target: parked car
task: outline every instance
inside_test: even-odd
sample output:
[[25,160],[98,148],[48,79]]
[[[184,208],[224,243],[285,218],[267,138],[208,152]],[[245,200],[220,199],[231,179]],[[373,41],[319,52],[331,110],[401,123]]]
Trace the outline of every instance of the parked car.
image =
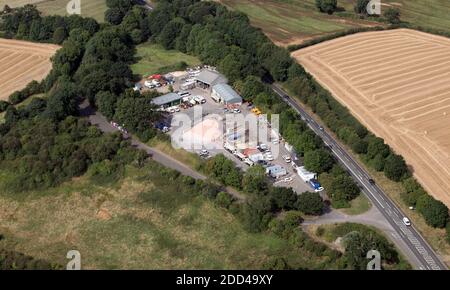
[[258,159],[257,164],[262,166],[265,167],[269,167],[271,165],[268,161],[264,160],[259,160]]
[[233,110],[234,115],[235,114],[237,114],[241,113],[241,110],[237,108]]
[[186,97],[192,95],[190,93],[185,91],[180,91],[182,92],[178,92],[177,94],[182,97]]
[[264,154],[264,156],[265,160],[269,161],[273,161],[274,159],[273,155],[271,154],[273,153],[268,153]]
[[245,163],[250,166],[253,166],[254,164],[254,162],[247,158],[244,159],[244,163]]
[[269,148],[266,144],[262,143],[261,144],[257,146],[257,149],[261,151],[261,152],[265,152],[269,150]]

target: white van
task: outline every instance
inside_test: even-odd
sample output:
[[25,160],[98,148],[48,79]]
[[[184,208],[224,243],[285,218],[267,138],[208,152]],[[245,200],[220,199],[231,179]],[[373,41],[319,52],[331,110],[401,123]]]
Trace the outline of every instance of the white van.
[[202,96],[196,96],[193,98],[198,104],[202,104],[206,103],[206,99]]

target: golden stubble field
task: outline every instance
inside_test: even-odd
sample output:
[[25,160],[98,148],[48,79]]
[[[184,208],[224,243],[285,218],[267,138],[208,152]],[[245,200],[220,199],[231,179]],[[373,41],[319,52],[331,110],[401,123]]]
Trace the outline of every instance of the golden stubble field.
[[415,176],[431,195],[450,206],[450,39],[407,29],[361,33],[329,41],[294,52],[293,55],[303,66],[365,125],[375,134],[383,138],[395,151],[403,156],[412,168]]
[[0,39],[0,100],[7,100],[10,94],[17,90],[23,89],[27,84],[33,80],[40,81],[49,73],[52,67],[50,59],[59,48],[57,45],[45,44],[40,44],[22,41],[5,39]]

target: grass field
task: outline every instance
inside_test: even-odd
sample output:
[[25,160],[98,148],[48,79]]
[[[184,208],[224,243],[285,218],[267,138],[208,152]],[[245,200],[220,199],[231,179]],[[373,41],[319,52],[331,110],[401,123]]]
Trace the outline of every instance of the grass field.
[[359,196],[350,202],[350,208],[344,208],[339,210],[348,215],[358,215],[366,212],[370,210],[372,206],[370,202],[367,197],[363,194],[361,193]]
[[204,159],[201,159],[199,155],[192,152],[189,152],[183,149],[175,149],[172,145],[170,140],[165,140],[155,137],[148,142],[147,145],[160,151],[168,155],[186,165],[195,170],[199,170],[205,163]]
[[162,47],[160,45],[154,44],[148,42],[137,46],[137,52],[136,56],[139,61],[131,66],[134,74],[145,76],[157,73],[165,73],[169,72],[181,62],[184,62],[191,66],[197,65],[201,63],[199,59],[193,56],[188,55],[175,50],[166,50]]
[[[353,9],[356,0],[339,0],[338,5],[343,11],[338,12],[333,15],[329,15],[318,12],[314,0],[216,0],[231,8],[247,14],[254,25],[260,28],[276,43],[280,45],[297,44],[303,41],[317,36],[348,29],[352,27],[373,26],[377,26],[381,24],[376,21],[368,21],[359,19]],[[396,7],[401,10],[401,20],[415,25],[437,29],[450,32],[450,2],[446,0],[383,0],[382,11],[389,7]]]
[[[296,248],[286,241],[267,233],[251,234],[245,231],[238,220],[226,210],[218,207],[202,196],[194,195],[176,181],[163,175],[157,164],[151,164],[140,169],[129,166],[125,178],[113,184],[102,187],[83,177],[50,190],[11,196],[4,193],[0,194],[0,232],[5,236],[0,242],[0,246],[21,251],[38,258],[43,258],[65,265],[67,250],[76,249],[81,253],[82,267],[86,269],[181,269],[249,269],[260,268],[267,261],[275,257],[284,257],[288,262],[312,268],[320,262],[305,250]],[[0,169],[0,180],[6,178]]]
[[[7,4],[11,7],[17,7],[22,6],[26,4],[35,4],[39,10],[43,12],[44,15],[66,15],[67,13],[66,7],[70,0],[20,0],[16,1],[6,0],[0,0],[0,7],[4,7],[5,4]],[[106,0],[81,0],[81,15],[85,17],[91,17],[96,19],[97,21],[102,22],[104,21],[104,13],[107,9],[106,4]]]
[[[395,7],[400,9],[402,21],[408,22],[415,25],[442,30],[450,32],[450,1],[444,0],[382,0],[382,12],[389,7]],[[347,11],[353,12],[353,7],[356,0],[341,0],[337,2]],[[311,2],[311,0],[306,1]]]
[[357,27],[378,25],[380,24],[356,19],[345,18],[318,12],[315,6],[315,0],[220,0],[220,2],[231,8],[247,14],[251,20],[252,24],[262,29],[276,44],[285,45],[300,43],[305,40],[321,35],[348,29],[352,27]]

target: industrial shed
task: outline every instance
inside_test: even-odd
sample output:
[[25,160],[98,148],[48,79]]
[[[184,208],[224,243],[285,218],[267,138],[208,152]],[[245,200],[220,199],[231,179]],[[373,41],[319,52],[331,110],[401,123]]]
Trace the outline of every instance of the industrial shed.
[[205,69],[200,72],[200,73],[196,78],[197,85],[205,89],[208,89],[218,84],[224,84],[228,82],[228,81],[225,76],[217,72]]
[[266,173],[272,177],[275,178],[279,178],[285,175],[287,175],[287,171],[284,167],[277,165],[276,165],[266,168]]
[[227,84],[218,84],[213,87],[211,96],[215,101],[226,104],[242,104],[243,100],[241,96],[230,86]]
[[181,102],[182,97],[179,95],[175,93],[171,93],[152,99],[152,103],[157,106],[163,107],[163,108],[179,105]]

